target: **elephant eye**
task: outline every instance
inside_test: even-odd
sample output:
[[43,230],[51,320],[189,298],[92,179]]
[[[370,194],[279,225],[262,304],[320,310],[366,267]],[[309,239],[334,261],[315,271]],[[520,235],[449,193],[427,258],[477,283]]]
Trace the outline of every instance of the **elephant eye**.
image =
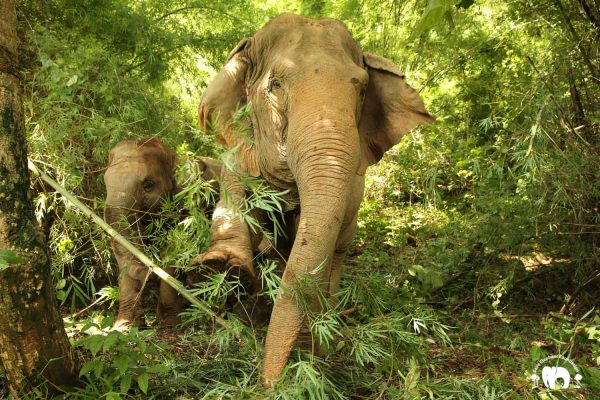
[[142,184],[143,188],[146,192],[150,192],[154,187],[155,183],[150,179],[145,179]]
[[270,80],[268,88],[268,91],[271,92],[274,90],[277,90],[281,88],[281,83],[278,79],[274,78]]

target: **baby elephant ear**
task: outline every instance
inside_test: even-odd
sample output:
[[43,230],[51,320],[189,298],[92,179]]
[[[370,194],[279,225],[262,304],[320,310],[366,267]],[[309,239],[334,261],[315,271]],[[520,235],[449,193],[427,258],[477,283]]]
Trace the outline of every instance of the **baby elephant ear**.
[[127,156],[131,151],[131,149],[136,149],[137,147],[136,141],[127,139],[121,141],[114,146],[109,152],[108,159],[108,167],[112,166],[112,165],[125,156]]
[[405,77],[391,61],[381,57],[366,53],[363,58],[369,74],[369,81],[364,102],[362,114],[359,125],[363,158],[367,165],[371,165],[379,161],[387,150],[399,142],[403,135],[419,124],[432,122],[436,120],[428,113],[418,92],[409,86],[405,81]]
[[[250,45],[251,39],[243,39],[230,53],[225,65],[210,83],[204,92],[199,107],[199,122],[205,133],[210,127],[217,130],[217,141],[230,149],[236,147],[238,148],[236,157],[242,170],[253,176],[258,176],[259,172],[256,152],[252,141],[246,136],[250,129],[249,124],[245,121],[240,121],[235,125],[232,117],[239,108],[247,104],[246,81],[249,65],[249,60],[245,51]],[[238,126],[244,124],[248,126]]]
[[177,164],[177,157],[175,152],[165,147],[164,159],[165,159],[166,170],[173,176],[174,176],[176,170]]
[[177,158],[176,153],[162,143],[159,139],[153,138],[139,140],[135,145],[135,153],[137,157],[142,157],[147,154],[153,154],[157,156],[162,168],[161,169],[171,175],[175,174],[177,163]]
[[108,160],[108,166],[111,166],[113,164],[115,157],[115,153],[114,148],[109,151]]

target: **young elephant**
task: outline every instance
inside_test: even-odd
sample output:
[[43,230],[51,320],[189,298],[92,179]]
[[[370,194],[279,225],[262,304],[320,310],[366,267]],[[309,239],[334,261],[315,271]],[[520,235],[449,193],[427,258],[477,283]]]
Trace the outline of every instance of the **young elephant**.
[[[204,127],[217,126],[219,142],[236,149],[237,172],[222,172],[222,189],[229,194],[229,201],[220,201],[213,215],[211,247],[200,258],[201,262],[227,270],[236,268],[251,276],[256,276],[252,261],[253,239],[250,229],[236,214],[246,195],[244,187],[237,177],[241,174],[264,178],[273,188],[288,191],[285,213],[287,236],[291,242],[282,281],[286,288],[297,288],[306,277],[315,276],[321,281],[323,291],[333,293],[339,288],[343,258],[357,228],[357,214],[363,195],[365,170],[380,160],[385,152],[400,141],[404,134],[419,124],[433,122],[418,93],[407,84],[402,73],[391,61],[363,51],[343,23],[330,19],[313,19],[287,14],[275,18],[252,37],[242,40],[230,54],[226,64],[205,90],[199,109],[199,121]],[[289,290],[281,290],[277,296],[270,320],[265,347],[262,379],[264,384],[271,385],[280,377],[291,351],[302,331],[306,331],[306,315]],[[239,129],[240,122],[233,119],[238,106],[252,103],[247,129]],[[317,312],[321,307],[314,296],[311,307]],[[249,139],[239,132],[248,132]]]
[[[177,189],[175,177],[176,155],[157,139],[120,141],[109,153],[109,164],[104,176],[107,193],[104,215],[107,222],[139,248],[143,245],[141,235],[152,214],[158,212],[164,199],[176,193]],[[120,269],[119,292],[119,311],[115,326],[132,324],[141,325],[142,320],[139,314],[142,289],[150,273],[149,269],[116,241],[112,239],[111,244]],[[182,307],[182,301],[176,291],[161,280],[157,310],[157,314],[160,320],[169,325],[179,323],[178,314]],[[201,158],[200,166],[204,179],[212,179],[220,174],[220,162],[207,158]],[[175,268],[169,267],[166,272],[172,274]]]

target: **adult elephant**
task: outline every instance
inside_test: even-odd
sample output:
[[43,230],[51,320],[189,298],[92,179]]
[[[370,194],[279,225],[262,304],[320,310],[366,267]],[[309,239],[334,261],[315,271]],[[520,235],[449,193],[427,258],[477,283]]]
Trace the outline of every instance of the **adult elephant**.
[[[222,189],[228,192],[230,201],[221,200],[213,216],[211,246],[201,257],[202,262],[226,269],[238,269],[256,277],[252,262],[252,250],[256,240],[235,212],[246,193],[238,175],[262,176],[272,187],[288,190],[286,218],[293,242],[282,278],[283,286],[293,289],[310,272],[317,273],[326,291],[332,293],[339,288],[342,261],[356,230],[358,209],[363,196],[365,169],[375,163],[407,132],[418,124],[433,121],[417,92],[408,85],[399,69],[389,60],[363,52],[343,23],[332,19],[311,19],[286,13],[272,20],[252,37],[242,40],[230,54],[225,65],[204,92],[199,109],[199,119],[202,126],[217,128],[218,140],[229,148],[236,148],[237,171],[222,171]],[[262,374],[262,383],[268,386],[278,379],[298,338],[306,317],[289,290],[280,290],[275,302],[268,329]],[[251,114],[243,130],[234,116],[238,107],[251,102]],[[318,302],[313,298],[312,309],[318,309]]]

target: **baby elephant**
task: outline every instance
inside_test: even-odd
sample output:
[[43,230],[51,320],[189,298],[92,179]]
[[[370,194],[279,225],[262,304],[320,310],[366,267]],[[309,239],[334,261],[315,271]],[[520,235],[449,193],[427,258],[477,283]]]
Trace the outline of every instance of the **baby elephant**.
[[[152,215],[160,211],[162,200],[178,192],[175,178],[176,154],[170,150],[157,139],[139,140],[124,140],[117,144],[109,153],[109,164],[104,176],[107,194],[104,212],[106,221],[115,229],[140,249],[143,245],[142,234],[146,225],[150,222]],[[150,273],[149,269],[115,240],[110,241],[120,270],[119,287],[119,310],[115,327],[132,324],[143,325],[140,313],[141,291]],[[176,291],[161,280],[157,310],[157,316],[165,324],[172,325],[180,322],[178,315],[182,308],[182,300]],[[202,159],[200,167],[204,178],[211,179],[220,175],[219,163],[211,159]],[[169,267],[166,272],[173,274],[175,268]]]

